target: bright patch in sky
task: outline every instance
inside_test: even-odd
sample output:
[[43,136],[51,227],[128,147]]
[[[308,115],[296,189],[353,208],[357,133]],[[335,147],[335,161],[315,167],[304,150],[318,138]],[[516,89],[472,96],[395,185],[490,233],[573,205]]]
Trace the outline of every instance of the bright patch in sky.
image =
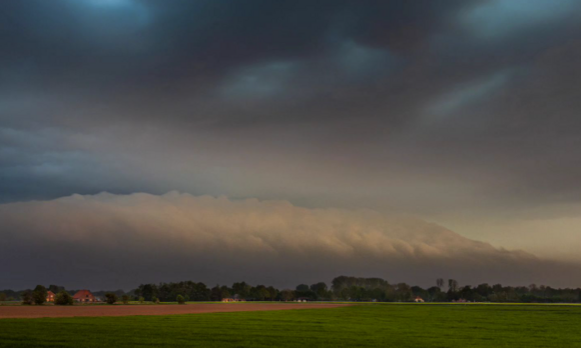
[[502,87],[507,81],[509,77],[507,72],[499,72],[481,81],[466,85],[459,86],[458,89],[445,95],[441,98],[429,108],[429,113],[433,119],[441,119],[453,113],[461,108],[481,100],[489,95],[497,89]]
[[471,27],[475,33],[484,38],[492,38],[499,37],[513,31],[526,29],[547,22],[559,19],[565,15],[572,11],[580,11],[580,1],[531,0],[497,0],[495,1],[485,2],[482,6],[477,6],[462,19],[464,23]]
[[275,95],[284,91],[292,77],[293,69],[296,65],[291,62],[272,62],[270,63],[244,68],[232,80],[228,81],[224,91],[225,96],[235,99],[242,98],[263,98]]
[[129,6],[133,5],[131,0],[86,0],[88,3],[94,6],[107,7],[122,7]]

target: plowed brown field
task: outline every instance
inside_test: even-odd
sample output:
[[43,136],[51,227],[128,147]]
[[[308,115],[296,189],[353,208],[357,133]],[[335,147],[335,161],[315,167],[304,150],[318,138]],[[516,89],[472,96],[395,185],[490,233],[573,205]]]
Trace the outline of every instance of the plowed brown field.
[[5,318],[30,318],[53,317],[79,317],[112,316],[153,315],[188,314],[199,313],[232,312],[247,311],[263,311],[278,310],[334,308],[335,307],[348,306],[341,304],[293,304],[289,303],[285,304],[259,304],[245,303],[243,304],[198,304],[176,305],[87,305],[65,306],[54,306],[50,305],[40,306],[0,306],[0,319]]

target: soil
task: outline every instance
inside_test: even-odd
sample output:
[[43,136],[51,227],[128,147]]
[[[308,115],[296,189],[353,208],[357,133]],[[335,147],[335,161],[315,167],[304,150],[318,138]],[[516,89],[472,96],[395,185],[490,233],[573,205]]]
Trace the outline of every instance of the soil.
[[196,304],[174,305],[89,305],[57,306],[49,305],[39,306],[35,305],[27,306],[23,305],[15,306],[0,306],[0,319],[7,318],[32,318],[55,317],[79,317],[112,316],[153,315],[187,314],[202,313],[230,312],[249,311],[291,310],[300,309],[311,309],[330,308],[348,306],[340,304],[320,304],[298,303],[264,304],[240,303],[231,304],[227,303],[217,303],[215,304]]

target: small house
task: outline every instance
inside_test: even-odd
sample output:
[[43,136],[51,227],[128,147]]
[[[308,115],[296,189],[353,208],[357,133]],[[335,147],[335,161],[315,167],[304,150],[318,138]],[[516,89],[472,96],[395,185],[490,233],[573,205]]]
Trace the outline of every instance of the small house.
[[414,302],[419,303],[423,303],[425,302],[421,297],[417,296],[416,298],[415,296]]
[[47,292],[46,302],[54,302],[55,296],[55,294],[51,291],[50,290],[48,291]]
[[89,303],[96,302],[96,299],[94,295],[88,290],[80,290],[73,296],[73,300],[79,302],[85,303]]

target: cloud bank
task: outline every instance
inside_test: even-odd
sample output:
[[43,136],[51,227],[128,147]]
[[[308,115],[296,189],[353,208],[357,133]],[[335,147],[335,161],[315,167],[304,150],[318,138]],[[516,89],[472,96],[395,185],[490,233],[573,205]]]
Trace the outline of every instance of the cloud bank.
[[295,206],[286,201],[232,200],[225,197],[195,196],[174,191],[160,196],[141,193],[122,195],[103,193],[95,195],[74,195],[53,200],[0,205],[3,241],[0,245],[0,264],[9,265],[0,280],[0,287],[28,287],[38,283],[57,283],[72,287],[133,287],[140,283],[189,279],[213,283],[230,283],[241,280],[284,286],[293,286],[300,282],[330,281],[336,275],[381,276],[393,282],[403,281],[423,285],[431,285],[437,277],[454,278],[465,284],[482,282],[512,284],[541,283],[556,286],[576,286],[580,281],[580,266],[541,260],[526,252],[500,249],[486,243],[469,239],[438,225],[417,219],[386,216],[370,210],[311,209]]

